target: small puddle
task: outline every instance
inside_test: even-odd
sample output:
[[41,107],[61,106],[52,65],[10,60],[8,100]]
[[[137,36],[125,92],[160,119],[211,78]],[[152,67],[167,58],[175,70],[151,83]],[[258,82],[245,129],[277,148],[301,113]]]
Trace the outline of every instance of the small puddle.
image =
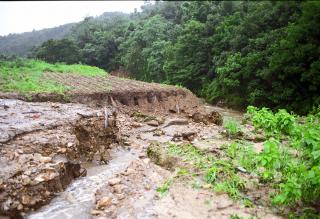
[[28,219],[41,219],[45,218],[48,219],[52,218],[57,219],[65,219],[72,218],[83,219],[92,218],[90,211],[94,204],[94,195],[97,189],[98,189],[102,186],[111,178],[116,174],[121,172],[125,170],[128,165],[136,158],[138,157],[137,153],[132,152],[127,150],[121,149],[122,150],[117,150],[111,153],[111,158],[110,162],[106,165],[100,165],[96,166],[92,165],[88,167],[87,172],[87,176],[78,179],[71,183],[65,191],[61,193],[56,197],[47,205],[32,213],[27,216]]

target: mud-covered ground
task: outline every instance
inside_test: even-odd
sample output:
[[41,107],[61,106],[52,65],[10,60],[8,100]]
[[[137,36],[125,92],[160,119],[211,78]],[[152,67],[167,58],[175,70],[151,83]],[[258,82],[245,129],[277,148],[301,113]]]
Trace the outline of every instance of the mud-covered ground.
[[[114,79],[110,76],[109,80],[114,80],[110,86],[103,80],[96,80],[97,90],[80,87],[91,81],[77,83],[76,79],[59,78],[53,73],[48,73],[45,77],[52,77],[79,89],[73,91],[72,98],[66,103],[59,103],[57,97],[46,94],[37,94],[34,99],[42,102],[27,102],[15,99],[0,99],[0,195],[1,215],[13,218],[150,218],[229,218],[233,215],[262,218],[279,218],[265,202],[259,201],[246,208],[241,201],[229,198],[227,194],[214,192],[211,186],[203,180],[204,174],[202,170],[194,167],[194,161],[188,162],[180,156],[169,154],[167,149],[171,144],[178,148],[190,145],[196,150],[219,159],[224,159],[223,148],[231,142],[222,125],[222,117],[242,120],[242,115],[238,112],[204,105],[189,91],[172,87],[135,82],[121,88],[119,81],[128,79]],[[251,127],[245,127],[245,139],[252,142],[256,151],[261,151],[262,143],[250,134]],[[265,190],[257,191],[257,186],[253,192],[247,194],[258,200],[263,199]],[[6,94],[7,98],[15,94]],[[186,170],[188,174],[181,173]]]

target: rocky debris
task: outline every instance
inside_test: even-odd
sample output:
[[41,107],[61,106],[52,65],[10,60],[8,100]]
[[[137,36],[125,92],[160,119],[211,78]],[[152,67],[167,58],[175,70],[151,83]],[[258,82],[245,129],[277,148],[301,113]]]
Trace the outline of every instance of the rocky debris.
[[215,111],[211,111],[210,113],[206,113],[196,112],[195,113],[191,115],[191,119],[192,118],[194,122],[199,123],[201,122],[207,125],[210,124],[222,125],[223,120],[221,114],[219,112]]
[[[121,180],[121,184],[110,185],[109,183],[99,189],[95,195],[96,199],[96,203],[100,203],[106,197],[111,198],[111,205],[109,205],[105,208],[99,208],[98,204],[96,205],[93,213],[95,218],[100,218],[98,217],[107,218],[151,218],[147,210],[153,201],[157,193],[156,190],[157,186],[162,184],[168,176],[169,172],[149,162],[145,162],[141,159],[136,159],[131,163],[127,169],[118,176]],[[135,174],[126,174],[132,171]]]

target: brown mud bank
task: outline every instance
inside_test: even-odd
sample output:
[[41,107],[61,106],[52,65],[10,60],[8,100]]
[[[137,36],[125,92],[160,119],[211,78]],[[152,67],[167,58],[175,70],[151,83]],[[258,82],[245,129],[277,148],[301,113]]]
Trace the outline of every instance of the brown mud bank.
[[1,170],[0,175],[0,214],[9,216],[14,218],[19,217],[19,213],[35,209],[47,203],[56,193],[64,190],[71,181],[75,178],[86,174],[86,170],[80,166],[81,161],[94,161],[100,163],[108,162],[109,158],[109,151],[113,143],[118,142],[118,130],[115,124],[115,115],[110,109],[106,109],[106,117],[101,111],[79,104],[41,103],[29,103],[17,100],[0,99],[0,166]]
[[51,101],[52,102],[61,102],[65,103],[69,102],[74,103],[81,103],[95,107],[111,106],[121,108],[129,108],[146,112],[161,113],[166,113],[169,111],[175,113],[179,113],[192,114],[196,112],[203,112],[204,109],[198,98],[193,94],[189,90],[163,84],[149,83],[122,78],[109,75],[105,76],[94,76],[96,77],[83,76],[76,74],[66,74],[49,72],[44,74],[44,79],[57,82],[68,87],[68,89],[64,94],[46,93],[29,93],[24,95],[16,93],[0,93],[0,98],[7,99],[18,99],[26,101],[41,102]]

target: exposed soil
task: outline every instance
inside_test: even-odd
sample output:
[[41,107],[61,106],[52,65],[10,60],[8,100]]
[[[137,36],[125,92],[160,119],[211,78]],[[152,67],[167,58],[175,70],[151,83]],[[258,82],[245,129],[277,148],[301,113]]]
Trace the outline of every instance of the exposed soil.
[[[2,94],[2,97],[13,97],[17,99],[0,99],[0,169],[0,215],[16,218],[22,217],[33,218],[195,218],[228,218],[233,214],[246,217],[253,216],[260,218],[279,218],[263,201],[249,208],[242,206],[240,202],[231,200],[226,194],[217,194],[203,182],[203,173],[197,172],[196,177],[176,177],[179,167],[194,168],[177,157],[168,156],[162,152],[155,156],[149,153],[152,145],[162,151],[169,142],[179,145],[192,143],[195,148],[222,159],[222,149],[229,141],[222,126],[222,116],[229,116],[241,119],[241,114],[221,108],[206,106],[188,90],[165,85],[153,84],[117,78],[113,76],[101,77],[86,77],[72,74],[46,73],[45,77],[74,88],[61,97],[55,94],[32,94],[32,100],[37,102],[29,102],[21,101],[26,98],[18,94]],[[250,127],[246,127],[243,135],[255,145],[257,151],[261,150],[261,142],[250,134]],[[156,190],[166,182],[173,179],[165,196]],[[260,200],[265,190],[258,192],[254,190],[256,198]],[[199,186],[193,186],[195,179],[199,181]]]
[[168,111],[175,113],[192,114],[196,112],[203,112],[204,109],[198,98],[188,90],[162,84],[149,83],[122,78],[109,75],[104,77],[100,76],[93,77],[87,76],[83,76],[76,74],[67,74],[47,72],[43,75],[43,79],[57,82],[67,86],[71,89],[64,94],[46,93],[30,93],[26,95],[23,95],[15,93],[0,93],[0,98],[18,99],[27,101],[40,102],[44,102],[48,101],[55,102],[64,102],[81,103],[95,107],[113,106],[120,109],[124,107],[133,109],[136,111],[141,111],[157,113],[168,113]]

